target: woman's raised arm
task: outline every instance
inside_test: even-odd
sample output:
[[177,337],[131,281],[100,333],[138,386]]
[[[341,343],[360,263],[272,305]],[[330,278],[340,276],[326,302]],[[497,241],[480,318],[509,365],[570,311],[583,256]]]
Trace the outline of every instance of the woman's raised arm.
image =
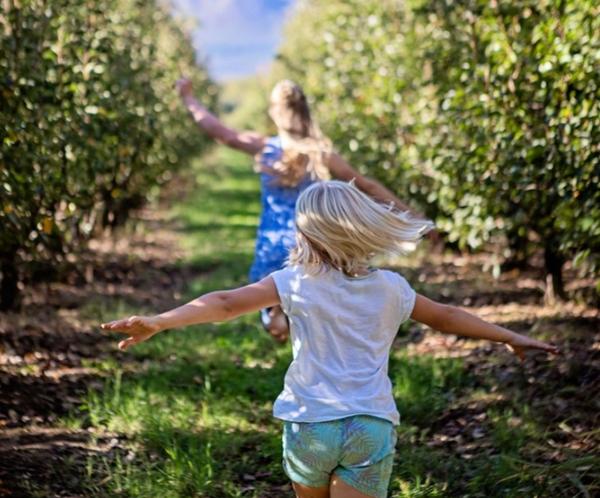
[[363,192],[381,202],[392,203],[396,209],[403,211],[407,211],[416,218],[421,219],[427,218],[416,212],[409,207],[384,186],[378,182],[368,178],[356,171],[340,154],[333,152],[328,158],[326,162],[330,172],[335,178],[346,182],[354,180],[356,187]]
[[231,129],[226,126],[203,106],[198,101],[193,95],[193,90],[191,82],[188,78],[183,77],[176,83],[176,87],[179,91],[183,101],[186,107],[193,117],[197,125],[209,136],[219,143],[226,146],[254,156],[263,149],[267,142],[267,137],[259,133],[252,131],[238,131]]

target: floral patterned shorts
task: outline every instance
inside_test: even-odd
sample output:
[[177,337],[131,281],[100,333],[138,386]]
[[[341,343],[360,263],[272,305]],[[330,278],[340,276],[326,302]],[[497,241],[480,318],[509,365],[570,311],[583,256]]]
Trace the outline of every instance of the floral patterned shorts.
[[365,494],[380,498],[386,498],[393,462],[397,437],[393,424],[387,420],[363,415],[359,415],[332,421],[311,423],[285,422],[283,434],[283,464],[285,472],[292,481],[308,486],[319,487],[329,484],[333,472],[350,486]]

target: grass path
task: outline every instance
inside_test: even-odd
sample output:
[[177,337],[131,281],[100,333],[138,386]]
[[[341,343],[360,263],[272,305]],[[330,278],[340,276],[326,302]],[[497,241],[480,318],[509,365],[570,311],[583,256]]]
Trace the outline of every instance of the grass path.
[[[63,312],[54,330],[73,329],[74,338],[85,329],[90,350],[77,350],[78,356],[67,366],[78,373],[78,385],[88,387],[66,413],[39,422],[38,430],[59,432],[61,445],[73,441],[69,451],[39,463],[40,455],[56,455],[57,444],[38,454],[36,465],[51,470],[47,481],[35,477],[35,472],[16,471],[21,476],[28,475],[31,482],[19,485],[32,498],[51,496],[161,498],[292,497],[292,490],[281,468],[280,423],[271,417],[272,402],[282,387],[283,376],[291,358],[290,347],[279,347],[260,327],[257,315],[225,323],[171,330],[125,353],[115,350],[117,338],[100,334],[97,323],[130,314],[153,313],[221,287],[230,288],[247,282],[260,204],[257,177],[251,172],[251,158],[221,149],[196,165],[171,213],[176,224],[147,224],[141,228],[145,254],[156,249],[157,257],[139,258],[139,248],[125,245],[117,262],[116,248],[104,249],[108,259],[92,271],[104,280],[88,286],[91,293]],[[392,353],[390,372],[402,419],[390,495],[394,498],[438,497],[484,498],[589,498],[600,492],[599,402],[594,394],[600,391],[600,321],[597,312],[578,304],[545,308],[535,274],[506,274],[497,282],[481,270],[482,258],[427,253],[427,247],[409,261],[385,261],[388,266],[398,266],[417,290],[444,302],[467,306],[474,313],[539,338],[559,342],[565,355],[551,362],[541,355],[520,364],[497,345],[456,339],[424,331],[418,324],[408,323],[399,334]],[[0,448],[12,448],[13,458],[26,450],[15,438],[0,439]],[[16,432],[37,430],[29,419],[14,422]],[[35,373],[35,362],[13,370],[22,376]],[[61,288],[59,303],[65,303],[71,288]],[[69,352],[74,339],[71,336],[60,347]],[[10,324],[4,327],[11,335],[21,330]],[[21,316],[22,329],[34,326]]]
[[[124,490],[131,496],[147,497],[159,494],[163,497],[206,496],[281,496],[282,487],[289,488],[280,466],[279,424],[270,417],[271,402],[279,392],[290,352],[285,348],[278,347],[259,326],[257,316],[247,316],[230,323],[205,325],[170,331],[132,350],[143,369],[116,376],[101,394],[92,394],[89,399],[89,413],[93,426],[103,425],[110,431],[127,434],[133,441],[132,448],[102,469],[109,477],[109,486],[113,491]],[[193,266],[202,275],[190,282],[184,300],[218,289],[235,287],[247,282],[247,272],[252,260],[257,219],[260,208],[259,187],[249,158],[221,150],[195,171],[192,180],[196,186],[184,202],[174,208],[182,244],[188,255],[184,264]],[[132,453],[136,455],[136,465],[126,465]]]

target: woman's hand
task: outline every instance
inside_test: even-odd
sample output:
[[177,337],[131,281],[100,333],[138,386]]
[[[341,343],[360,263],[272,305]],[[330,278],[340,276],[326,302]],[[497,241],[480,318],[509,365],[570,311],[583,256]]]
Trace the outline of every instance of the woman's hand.
[[179,91],[181,97],[184,98],[192,96],[193,92],[192,82],[189,78],[185,77],[181,77],[175,84],[175,88]]
[[146,341],[154,335],[163,330],[159,325],[157,317],[143,317],[133,316],[128,318],[114,321],[101,325],[101,329],[120,332],[131,335],[128,339],[122,341],[118,344],[119,349],[123,350],[130,346]]
[[544,351],[555,354],[560,353],[557,347],[523,336],[519,334],[515,334],[514,338],[507,342],[506,346],[523,361],[525,358],[526,351],[531,349]]

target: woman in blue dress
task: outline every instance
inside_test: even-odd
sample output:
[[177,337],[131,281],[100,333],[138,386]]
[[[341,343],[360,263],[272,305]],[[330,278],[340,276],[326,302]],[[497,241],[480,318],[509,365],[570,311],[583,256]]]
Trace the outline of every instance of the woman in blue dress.
[[[284,80],[275,85],[270,96],[269,115],[278,129],[278,136],[268,137],[254,131],[238,131],[229,128],[200,104],[193,94],[192,84],[188,78],[181,78],[176,85],[184,103],[199,127],[208,135],[219,143],[255,157],[255,169],[260,174],[262,210],[259,225],[254,259],[249,276],[251,282],[256,282],[284,266],[290,249],[295,245],[294,217],[296,201],[300,193],[312,183],[333,177],[345,181],[353,181],[360,190],[382,202],[392,204],[396,209],[410,212],[416,217],[421,218],[380,183],[362,175],[353,168],[334,150],[313,119],[305,96],[300,86],[289,80]],[[279,306],[261,312],[261,319],[264,326],[277,341],[285,343],[289,334],[289,327],[284,313]]]

